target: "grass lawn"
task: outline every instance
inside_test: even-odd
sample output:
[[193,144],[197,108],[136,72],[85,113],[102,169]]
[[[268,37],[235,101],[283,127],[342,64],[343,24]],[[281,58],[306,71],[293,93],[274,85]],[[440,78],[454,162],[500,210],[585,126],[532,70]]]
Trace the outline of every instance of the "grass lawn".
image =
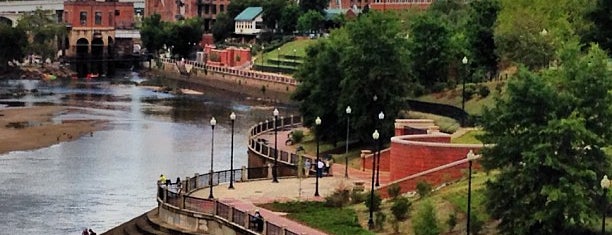
[[284,212],[288,213],[287,217],[293,220],[301,222],[309,226],[323,231],[329,234],[344,235],[369,235],[373,233],[361,227],[357,220],[357,215],[354,209],[348,208],[338,208],[326,207],[323,202],[302,201],[302,202],[295,201],[293,202],[282,203],[276,202],[262,205],[258,205],[270,210]]
[[[266,58],[263,64],[271,66],[276,66],[277,64],[272,62],[268,62],[267,59],[275,59],[278,57],[282,58],[284,54],[285,55],[303,57],[306,55],[306,48],[316,42],[316,39],[306,39],[302,40],[295,40],[285,44],[278,48],[280,49],[269,51],[262,56],[258,54],[255,64],[262,64],[262,58]],[[292,60],[287,60],[290,61]]]
[[451,118],[437,115],[433,114],[419,112],[413,111],[409,111],[407,115],[408,118],[423,119],[430,119],[434,121],[435,125],[439,126],[440,127],[440,131],[447,133],[453,133],[460,127],[460,123],[456,120]]
[[[493,107],[495,103],[495,97],[502,95],[495,89],[499,86],[505,86],[505,82],[495,81],[482,83],[480,84],[488,87],[490,91],[489,95],[485,97],[480,97],[477,93],[470,99],[466,100],[465,105],[465,109],[467,113],[474,115],[481,115],[485,107]],[[417,98],[417,100],[428,102],[438,103],[450,105],[461,108],[462,98],[461,100],[462,88],[461,83],[455,89],[451,89],[443,91],[443,92],[428,94]]]
[[465,133],[465,134],[457,138],[453,138],[451,141],[452,143],[461,144],[482,144],[482,142],[476,138],[476,136],[484,134],[482,130],[472,130]]

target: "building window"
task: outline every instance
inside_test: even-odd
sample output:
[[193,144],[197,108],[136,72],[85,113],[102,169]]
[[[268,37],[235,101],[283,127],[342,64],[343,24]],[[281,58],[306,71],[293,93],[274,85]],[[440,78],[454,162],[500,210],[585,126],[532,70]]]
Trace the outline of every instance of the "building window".
[[102,12],[95,12],[95,24],[98,25],[102,24]]
[[115,10],[115,16],[120,16],[120,10]]
[[210,9],[210,5],[206,4],[205,6],[204,4],[204,14],[209,14]]
[[87,12],[83,11],[81,12],[80,13],[80,24],[82,25],[86,25],[87,23]]
[[217,12],[217,6],[215,5],[211,5],[212,9],[211,10],[212,14],[216,14]]
[[220,9],[219,12],[224,12],[225,11],[224,6],[225,5],[220,5]]

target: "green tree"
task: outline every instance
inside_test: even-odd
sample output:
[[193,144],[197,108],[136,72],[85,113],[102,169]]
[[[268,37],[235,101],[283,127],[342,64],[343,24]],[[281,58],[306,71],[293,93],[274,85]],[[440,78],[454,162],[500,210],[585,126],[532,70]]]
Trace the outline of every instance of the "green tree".
[[270,29],[276,29],[282,16],[282,13],[285,8],[288,4],[288,1],[284,0],[265,0],[263,3],[263,22],[266,27]]
[[326,9],[328,7],[329,1],[325,0],[312,0],[310,1],[299,1],[299,6],[302,12],[307,12],[313,10],[318,12],[322,14],[324,9]]
[[203,32],[202,27],[202,19],[197,17],[188,19],[182,20],[170,25],[168,31],[168,40],[167,45],[173,46],[172,53],[184,58],[188,58],[190,53],[194,50],[196,44],[200,42]]
[[19,28],[14,28],[9,24],[0,23],[0,48],[2,48],[0,51],[0,72],[5,71],[8,65],[8,62],[14,60],[21,61],[25,55],[23,50],[26,46],[26,41],[22,39],[27,38],[25,31]]
[[410,43],[411,47],[410,57],[412,62],[412,70],[415,76],[422,85],[430,88],[437,83],[445,83],[447,80],[449,59],[451,52],[450,39],[451,33],[446,22],[438,13],[433,12],[416,17],[411,25]]
[[416,213],[413,217],[412,224],[415,235],[436,235],[440,234],[441,230],[438,224],[438,221],[435,210],[433,206],[430,201],[425,201],[419,208]]
[[231,35],[234,31],[234,21],[227,13],[223,12],[219,14],[218,13],[216,20],[211,29],[213,37],[216,43],[217,42],[221,42]]
[[297,27],[299,31],[312,33],[313,32],[318,32],[324,19],[323,15],[320,12],[312,10],[307,12],[298,18],[297,25]]
[[289,2],[282,11],[281,16],[279,22],[279,26],[281,30],[285,33],[290,33],[294,32],[297,28],[297,25],[298,19],[300,15],[300,10],[298,5],[293,2]]
[[594,25],[594,29],[592,31],[592,35],[593,41],[597,42],[603,49],[607,51],[609,55],[612,55],[612,27],[609,26],[612,25],[612,1],[606,0],[597,0],[596,6],[594,8],[588,15],[588,17]]
[[167,33],[164,31],[166,27],[166,22],[161,21],[161,16],[158,14],[154,14],[150,16],[143,19],[142,26],[140,30],[141,38],[146,49],[150,52],[156,53],[162,48],[166,41]]
[[496,53],[496,50],[494,38],[494,26],[501,6],[498,0],[481,0],[479,1],[472,1],[470,4],[470,12],[467,27],[466,26],[470,50],[469,60],[474,69],[483,71],[492,75],[497,74],[498,57]]
[[[398,198],[394,199],[393,203],[390,209],[394,218],[394,222],[397,223],[404,221],[408,218],[410,207],[411,207],[411,203],[409,199],[405,197],[396,197]],[[394,226],[395,228],[395,232],[398,233],[399,231],[399,226]]]
[[484,158],[480,161],[486,170],[499,170],[499,174],[486,184],[487,208],[492,217],[500,220],[499,231],[504,234],[570,234],[575,230],[589,227],[598,216],[599,208],[595,199],[599,197],[598,183],[602,176],[610,173],[611,165],[609,157],[605,156],[602,148],[610,143],[612,139],[612,88],[612,76],[606,67],[607,58],[604,52],[595,46],[585,55],[581,54],[578,43],[571,43],[560,52],[560,67],[538,74],[520,69],[516,79],[509,82],[505,99],[499,100],[493,109],[485,111],[482,122],[485,133],[482,137],[483,142],[497,144],[483,149]]
[[28,43],[25,50],[29,54],[35,54],[39,55],[44,59],[49,58],[54,59],[58,50],[57,41],[61,38],[63,39],[67,33],[65,25],[54,20],[54,13],[51,11],[46,11],[39,8],[32,12],[24,13],[22,17],[18,22],[17,27],[24,31],[28,34]]

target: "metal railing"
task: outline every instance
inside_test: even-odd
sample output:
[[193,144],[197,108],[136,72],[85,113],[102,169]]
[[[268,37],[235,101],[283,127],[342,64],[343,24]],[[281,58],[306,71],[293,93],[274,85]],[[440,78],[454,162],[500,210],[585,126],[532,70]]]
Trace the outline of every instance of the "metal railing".
[[175,209],[187,212],[191,214],[200,214],[193,216],[201,217],[204,215],[212,216],[218,219],[228,221],[226,222],[231,223],[237,227],[256,234],[262,233],[267,235],[278,234],[299,234],[263,218],[264,228],[258,228],[257,223],[258,218],[246,211],[241,210],[230,205],[213,199],[195,197],[172,191],[172,188],[160,184],[158,187],[158,195],[157,199],[161,206],[171,207]]
[[[249,144],[249,149],[253,152],[265,158],[272,160],[274,159],[274,152],[275,150],[265,139],[259,138],[260,135],[274,130],[274,120],[267,120],[251,127],[250,131]],[[291,116],[289,117],[282,117],[277,119],[277,130],[283,130],[289,128],[293,128],[301,126],[301,116]],[[297,154],[288,152],[282,150],[278,150],[278,161],[286,164],[296,166],[300,157]]]
[[255,71],[243,70],[238,69],[229,67],[200,63],[195,61],[189,60],[184,60],[184,61],[167,58],[159,58],[162,62],[167,63],[176,64],[177,62],[181,62],[187,65],[192,65],[196,69],[209,71],[219,73],[237,76],[247,78],[267,81],[280,83],[293,85],[297,85],[298,83],[293,77],[276,74]]

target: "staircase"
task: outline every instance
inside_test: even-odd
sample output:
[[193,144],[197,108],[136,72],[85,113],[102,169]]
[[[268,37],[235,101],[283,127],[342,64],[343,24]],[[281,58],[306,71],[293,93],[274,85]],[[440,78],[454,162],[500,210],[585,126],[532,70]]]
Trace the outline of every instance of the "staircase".
[[159,220],[158,215],[157,208],[143,214],[110,230],[106,232],[102,233],[102,235],[190,235],[203,234],[201,233],[186,231],[181,229],[169,226],[165,224]]

